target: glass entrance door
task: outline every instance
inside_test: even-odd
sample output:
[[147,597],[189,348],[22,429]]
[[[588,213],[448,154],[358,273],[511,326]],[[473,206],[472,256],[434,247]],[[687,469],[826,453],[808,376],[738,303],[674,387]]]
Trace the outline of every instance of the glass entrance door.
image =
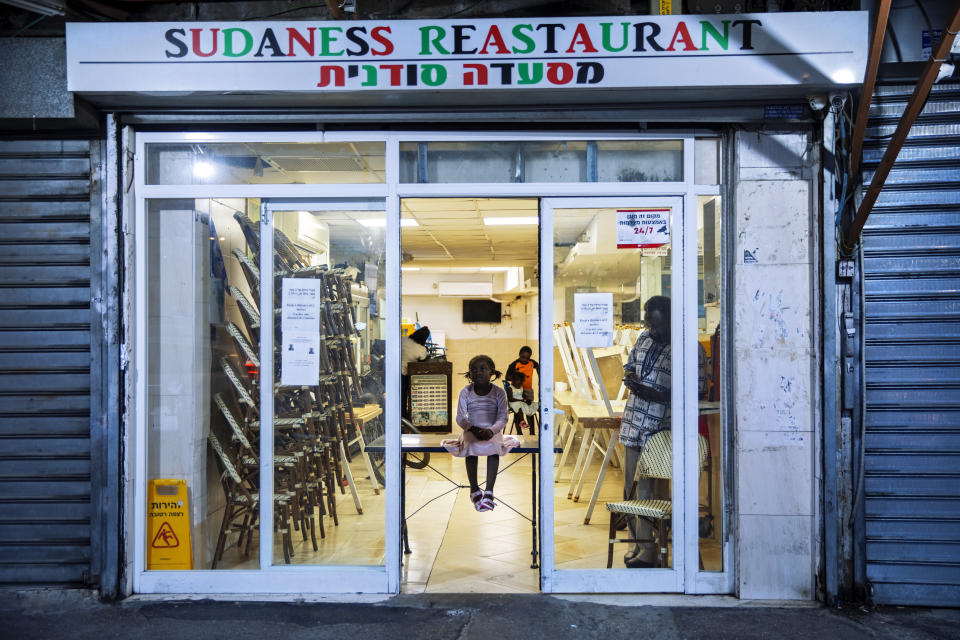
[[261,529],[261,566],[283,567],[308,566],[320,571],[329,584],[314,591],[388,591],[388,574],[395,571],[398,545],[396,514],[397,484],[383,481],[390,476],[389,461],[399,457],[367,452],[367,444],[385,441],[388,412],[384,357],[389,339],[384,304],[387,297],[386,246],[387,213],[383,199],[346,199],[321,201],[271,200],[261,203],[259,223],[245,230],[249,244],[257,245],[260,274],[273,274],[262,278],[258,293],[262,311],[259,335],[261,423],[259,434],[261,460],[272,462],[260,465],[261,496],[273,495],[272,501],[262,500],[261,521],[273,524]]
[[541,201],[541,344],[545,355],[542,373],[543,387],[542,486],[555,488],[544,492],[541,509],[544,527],[542,587],[547,592],[683,592],[685,565],[698,559],[687,555],[687,508],[696,509],[685,493],[686,466],[698,466],[697,437],[698,361],[696,347],[696,299],[686,299],[696,292],[696,220],[686,225],[683,196],[612,198],[549,198]]

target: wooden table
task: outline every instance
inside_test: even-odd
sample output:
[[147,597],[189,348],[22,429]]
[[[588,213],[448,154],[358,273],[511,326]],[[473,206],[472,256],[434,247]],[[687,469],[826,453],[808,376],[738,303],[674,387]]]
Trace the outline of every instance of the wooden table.
[[[379,494],[380,486],[373,469],[372,462],[366,449],[365,441],[363,435],[363,427],[368,423],[378,418],[382,415],[383,411],[380,405],[376,404],[368,404],[366,405],[353,407],[353,424],[355,431],[355,437],[347,443],[347,447],[351,447],[355,444],[359,445],[361,455],[374,488],[374,493]],[[350,486],[353,487],[352,473],[349,478]],[[349,421],[349,413],[347,417]]]
[[[530,522],[532,526],[532,568],[538,568],[537,506],[537,456],[540,452],[539,446],[526,446],[522,444],[510,451],[507,455],[522,454],[520,458],[499,471],[498,475],[527,455],[531,455],[531,496],[532,512],[530,518],[499,499],[496,500]],[[405,460],[405,454],[414,452],[431,453],[450,453],[440,445],[443,439],[450,439],[450,435],[436,434],[401,434],[401,451]],[[404,554],[411,553],[407,531],[405,501],[405,471],[406,465],[401,463],[401,539]],[[366,445],[366,451],[384,453],[386,449],[383,436]],[[426,466],[453,484],[457,490],[470,487],[458,483],[431,466]],[[561,451],[559,447],[554,447],[555,452]]]
[[575,404],[570,406],[572,419],[584,429],[583,441],[568,491],[568,497],[578,502],[593,455],[593,447],[601,445],[596,444],[600,430],[610,430],[609,439],[604,452],[604,456],[585,519],[585,524],[588,524],[598,497],[601,485],[604,479],[607,466],[615,448],[620,425],[620,419],[627,401],[611,401],[611,408],[615,415],[611,416],[605,404]]

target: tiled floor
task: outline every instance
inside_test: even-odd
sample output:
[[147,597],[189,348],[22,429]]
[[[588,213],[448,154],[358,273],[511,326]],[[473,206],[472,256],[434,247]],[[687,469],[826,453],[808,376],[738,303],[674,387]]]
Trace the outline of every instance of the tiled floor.
[[[407,470],[406,497],[411,554],[403,556],[403,591],[410,593],[428,592],[445,593],[477,592],[492,593],[530,593],[539,591],[539,570],[531,568],[531,523],[505,505],[529,516],[531,509],[529,456],[515,463],[499,477],[494,491],[500,503],[493,512],[476,513],[466,489],[452,490],[454,485],[430,469]],[[294,563],[367,565],[384,563],[385,491],[376,496],[358,458],[350,465],[359,486],[364,512],[358,515],[348,492],[338,497],[339,526],[334,526],[330,517],[325,518],[326,536],[315,553],[310,542],[294,531]],[[602,568],[606,566],[608,517],[603,502],[620,498],[622,479],[619,469],[609,469],[589,526],[583,523],[593,482],[600,467],[596,461],[579,503],[566,498],[568,482],[554,483],[555,559],[557,568]],[[467,484],[464,461],[444,454],[431,455],[431,467],[461,484]],[[720,545],[712,539],[701,540],[701,553],[707,570],[720,568]],[[256,552],[244,560],[233,548],[226,553],[222,568],[256,568]],[[614,567],[622,567],[622,556],[628,545],[615,546]],[[519,457],[513,454],[502,459],[501,470]],[[480,478],[484,478],[485,460],[480,460]],[[278,546],[274,562],[283,563]]]

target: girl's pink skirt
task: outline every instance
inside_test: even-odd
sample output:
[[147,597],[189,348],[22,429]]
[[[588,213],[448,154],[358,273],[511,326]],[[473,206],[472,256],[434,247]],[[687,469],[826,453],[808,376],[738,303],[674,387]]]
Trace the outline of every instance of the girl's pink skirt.
[[498,431],[491,439],[484,441],[478,440],[470,431],[463,431],[459,438],[442,440],[441,445],[455,457],[505,455],[512,449],[521,445],[523,440],[515,436],[509,435],[505,436]]

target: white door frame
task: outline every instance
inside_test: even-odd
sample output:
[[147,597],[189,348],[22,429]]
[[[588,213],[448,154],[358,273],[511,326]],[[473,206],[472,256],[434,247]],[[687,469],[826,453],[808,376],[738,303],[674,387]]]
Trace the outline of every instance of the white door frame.
[[[684,235],[684,249],[695,256],[697,196],[720,194],[718,184],[697,185],[694,178],[695,130],[646,132],[642,133],[565,131],[526,133],[513,131],[453,132],[419,131],[394,132],[346,131],[324,132],[257,131],[211,132],[135,132],[135,170],[124,168],[124,178],[133,180],[133,207],[123,226],[133,231],[133,253],[127,266],[134,273],[126,292],[133,296],[131,343],[123,347],[132,351],[134,395],[126,472],[132,487],[126,498],[130,503],[132,539],[128,544],[134,593],[396,593],[400,590],[399,544],[387,543],[385,567],[369,567],[357,573],[358,582],[340,583],[327,568],[311,566],[277,566],[254,570],[146,571],[146,512],[146,349],[146,209],[148,199],[223,198],[298,199],[329,203],[328,198],[384,198],[387,215],[386,243],[388,272],[385,318],[400,321],[400,197],[529,197],[548,198],[585,197],[595,204],[601,198],[644,198],[648,196],[683,196],[685,216],[693,215],[692,233]],[[406,142],[456,141],[523,141],[556,140],[626,140],[681,139],[683,143],[683,182],[666,183],[520,183],[420,184],[399,182],[400,144]],[[297,142],[383,141],[385,145],[385,182],[360,184],[147,184],[145,169],[146,145],[248,141]],[[724,572],[699,572],[695,562],[686,562],[685,590],[689,593],[730,593],[733,583],[731,543],[724,543]],[[541,565],[553,567],[552,450],[547,448],[541,463],[541,487],[548,487],[541,504],[541,517],[548,516],[550,522],[540,528],[544,553]],[[385,417],[387,428],[387,483],[399,487],[399,407],[390,402]],[[542,398],[544,428],[552,430],[552,356],[543,358]],[[388,336],[386,356],[387,384],[398,389],[399,358],[398,338]],[[684,471],[687,504],[697,504],[696,468],[688,464]],[[683,350],[683,359],[694,364],[686,369],[696,372],[696,345],[690,340]],[[552,341],[551,319],[541,312],[541,339]],[[581,591],[612,591],[604,586],[612,579],[604,576],[600,582],[583,584]],[[399,518],[398,497],[388,497],[387,518]],[[687,286],[687,309],[696,309],[695,271],[693,286]],[[697,538],[686,540],[685,556],[695,558]],[[542,290],[552,289],[552,268],[540,272],[550,285],[541,284]],[[687,530],[696,530],[696,512],[685,517]],[[695,447],[696,429],[687,434],[686,448]],[[688,414],[696,412],[696,398],[682,405]],[[543,583],[545,591],[558,591],[557,585]],[[703,131],[703,136],[716,137],[715,131]],[[400,528],[388,526],[387,536]],[[552,246],[552,231],[545,236]]]
[[[320,579],[320,584],[335,586],[341,592],[390,592],[390,585],[399,585],[400,558],[399,483],[400,437],[397,429],[386,429],[386,470],[385,565],[373,566],[326,565],[274,565],[273,528],[260,526],[260,566],[269,572],[295,570],[316,572],[312,580]],[[275,278],[263,276],[273,273],[274,217],[277,212],[337,210],[376,211],[384,210],[386,202],[384,198],[364,199],[359,198],[299,199],[272,198],[262,200],[260,210],[260,265],[261,280],[259,309],[272,309],[275,293]],[[274,414],[274,314],[261,312],[261,337],[259,358],[261,362],[260,411],[262,425],[272,425]],[[400,387],[399,368],[393,361],[399,348],[399,335],[388,330],[386,341],[385,385],[387,389]],[[390,300],[399,295],[399,251],[395,257],[387,257],[386,297]],[[273,495],[274,465],[260,464],[260,495]],[[386,254],[390,253],[390,229],[396,234],[399,247],[399,208],[386,209],[387,225]],[[388,394],[384,424],[393,424],[399,411],[396,394]],[[273,500],[260,499],[260,522],[273,522]],[[273,460],[273,438],[260,438],[260,460]],[[261,432],[271,433],[262,426]],[[388,313],[387,319],[397,317]],[[316,581],[309,588],[316,589]]]
[[[685,201],[684,193],[670,196],[543,198],[540,205],[541,229],[540,266],[541,305],[540,354],[553,354],[553,275],[554,211],[558,209],[666,207],[671,208],[671,291],[673,344],[681,344],[684,348],[671,350],[672,362],[671,414],[674,433],[693,434],[693,451],[696,451],[697,419],[697,299],[697,209]],[[556,569],[553,538],[554,512],[553,471],[553,357],[543,357],[541,363],[541,402],[543,408],[541,438],[541,486],[552,490],[541,491],[541,584],[544,592],[578,593],[589,592],[623,593],[632,592],[684,592],[687,558],[697,558],[697,549],[691,550],[685,533],[690,525],[690,517],[673,518],[672,529],[674,543],[671,569]],[[673,513],[687,515],[689,473],[676,474],[672,483]],[[689,450],[689,438],[683,437],[682,446],[673,446],[673,468],[687,470],[685,451]],[[696,510],[692,531],[696,531]],[[698,505],[695,491],[692,504]],[[693,356],[692,369],[689,358],[691,351]],[[601,521],[592,526],[605,527]]]

